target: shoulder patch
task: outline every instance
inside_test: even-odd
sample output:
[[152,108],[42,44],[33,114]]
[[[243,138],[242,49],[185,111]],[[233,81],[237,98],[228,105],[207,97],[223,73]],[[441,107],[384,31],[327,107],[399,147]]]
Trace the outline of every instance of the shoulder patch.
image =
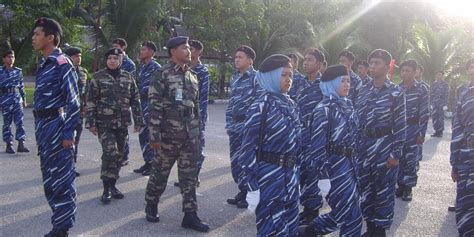
[[65,54],[61,54],[56,58],[59,65],[62,65],[68,63],[68,61],[66,57],[66,56],[63,55]]

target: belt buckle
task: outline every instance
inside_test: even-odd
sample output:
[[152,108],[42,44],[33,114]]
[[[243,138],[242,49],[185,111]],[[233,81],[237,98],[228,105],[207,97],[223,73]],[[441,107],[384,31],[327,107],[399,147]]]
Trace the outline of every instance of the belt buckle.
[[284,167],[285,165],[285,160],[283,155],[280,155],[279,158],[278,165]]

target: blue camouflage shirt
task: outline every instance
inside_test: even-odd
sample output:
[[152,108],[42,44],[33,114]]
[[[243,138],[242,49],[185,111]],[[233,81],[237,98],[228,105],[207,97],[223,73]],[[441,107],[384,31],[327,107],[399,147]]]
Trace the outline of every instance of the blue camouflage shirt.
[[298,96],[297,100],[297,104],[299,111],[299,116],[302,126],[302,133],[303,148],[308,144],[310,135],[308,129],[310,125],[310,119],[313,111],[321,100],[323,99],[323,95],[320,86],[320,75],[319,73],[315,81],[309,81],[307,76],[304,80],[307,82],[307,86],[303,88]]
[[[405,94],[406,102],[406,111],[407,125],[410,129],[407,129],[407,140],[411,141],[412,140],[419,136],[424,137],[426,133],[429,117],[429,109],[428,92],[424,86],[420,83],[414,81],[414,84],[408,87],[404,86],[402,82],[399,86]],[[415,124],[412,123],[415,122]]]
[[136,66],[134,62],[127,56],[129,55],[124,54],[123,57],[122,66],[121,64],[121,69],[130,73],[134,78],[136,75]]
[[18,88],[20,96],[24,102],[26,100],[24,88],[23,76],[22,71],[20,68],[16,67],[12,67],[11,69],[7,69],[6,67],[2,66],[0,66],[0,88]]
[[200,108],[201,124],[201,130],[205,130],[205,125],[207,121],[208,115],[207,110],[209,91],[209,85],[210,75],[207,67],[200,63],[199,63],[192,69],[196,74],[197,78],[199,82],[199,104]]
[[438,82],[437,81],[433,82],[431,89],[431,105],[434,107],[442,107],[447,105],[448,101],[449,86],[447,82],[443,80],[442,80]]
[[349,74],[350,78],[350,87],[349,94],[347,98],[351,100],[354,105],[358,96],[359,91],[362,85],[362,81],[358,75],[351,70]]
[[305,87],[309,86],[308,82],[302,74],[296,70],[295,70],[293,75],[291,87],[288,93],[288,94],[292,100],[296,101],[298,96]]

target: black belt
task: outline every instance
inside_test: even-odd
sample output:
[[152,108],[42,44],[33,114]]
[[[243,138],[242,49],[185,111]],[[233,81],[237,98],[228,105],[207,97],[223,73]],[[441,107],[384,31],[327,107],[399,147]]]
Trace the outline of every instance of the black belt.
[[348,158],[352,158],[354,154],[354,150],[353,148],[340,145],[332,144],[334,143],[330,143],[326,146],[326,150],[329,154],[333,154],[346,157]]
[[262,151],[257,158],[258,161],[263,161],[269,163],[276,164],[282,167],[289,168],[295,166],[296,162],[296,157],[277,153],[268,152]]
[[407,124],[410,125],[418,125],[419,122],[419,118],[417,117],[410,117],[412,118],[407,118],[406,121]]
[[236,123],[245,121],[246,117],[246,115],[244,114],[240,115],[232,115],[232,119],[234,123],[235,122]]
[[178,109],[174,110],[169,110],[165,111],[165,117],[168,118],[179,118],[179,119],[187,117],[191,117],[193,114],[193,110],[191,109]]
[[392,133],[392,128],[388,127],[384,127],[380,128],[372,128],[364,129],[364,134],[369,137],[374,138],[380,138],[387,135],[391,135]]
[[19,93],[19,88],[15,87],[9,87],[11,88],[2,87],[4,88],[0,88],[1,95],[2,94],[15,93]]
[[35,118],[42,118],[57,117],[61,115],[63,111],[63,108],[52,108],[50,109],[45,109],[37,110],[33,110],[33,114]]

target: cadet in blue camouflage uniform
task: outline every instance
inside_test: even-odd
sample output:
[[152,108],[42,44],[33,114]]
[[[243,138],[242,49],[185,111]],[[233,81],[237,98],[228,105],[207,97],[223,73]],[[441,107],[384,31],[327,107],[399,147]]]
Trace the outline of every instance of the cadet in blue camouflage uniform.
[[238,182],[242,170],[239,166],[235,153],[239,150],[242,143],[243,128],[245,117],[250,105],[252,104],[262,90],[255,78],[256,72],[252,66],[256,56],[254,50],[248,46],[244,45],[236,49],[234,61],[236,70],[233,74],[230,83],[229,103],[225,113],[226,119],[226,129],[229,136],[231,168],[233,180],[238,184],[239,191],[235,197],[227,199],[228,204],[235,205],[239,208],[247,208],[247,204],[245,199],[247,191],[244,186],[245,185]]
[[100,200],[104,204],[108,204],[112,198],[121,199],[125,196],[118,190],[116,186],[122,162],[125,144],[128,139],[128,127],[131,123],[131,115],[133,118],[136,133],[144,126],[142,114],[140,106],[139,93],[134,79],[130,73],[120,69],[120,65],[122,61],[122,50],[115,48],[111,48],[105,53],[106,63],[106,68],[99,71],[94,74],[88,88],[87,103],[87,114],[86,127],[90,130],[93,135],[97,135],[102,148],[101,165],[101,173],[100,177],[103,183],[103,193]]
[[61,26],[55,21],[49,18],[39,18],[35,23],[33,30],[32,43],[34,49],[41,52],[43,56],[36,74],[34,101],[35,133],[40,161],[45,195],[53,212],[51,219],[53,229],[45,237],[61,237],[68,236],[68,230],[73,227],[75,221],[76,205],[75,172],[73,156],[74,136],[74,129],[79,121],[79,107],[77,83],[77,75],[71,62],[58,47],[62,33]]
[[[85,95],[87,80],[88,73],[86,69],[80,66],[82,58],[82,50],[77,47],[69,47],[63,52],[69,56],[72,62],[78,78],[77,84],[78,88],[78,94],[80,105],[80,118],[78,123],[75,128],[75,135],[74,142],[75,140],[74,153],[74,162],[77,163],[78,149],[80,139],[83,129],[83,121],[85,113],[86,113],[85,108]],[[76,169],[76,177],[80,176],[80,174]]]
[[[419,63],[416,71],[415,78],[416,82],[421,83],[428,95],[428,112],[430,116],[431,114],[431,110],[430,106],[431,104],[430,93],[430,89],[431,91],[429,84],[424,80],[423,79],[424,67],[421,65]],[[423,144],[419,144],[418,160],[421,161],[423,157]],[[424,138],[426,135],[426,130],[423,130],[424,133],[422,135]]]
[[351,85],[349,94],[348,99],[350,99],[351,100],[354,105],[358,96],[359,91],[362,85],[362,82],[358,75],[352,71],[352,66],[354,62],[355,58],[354,54],[351,51],[345,50],[339,54],[339,63],[345,65],[349,70],[351,81]]
[[289,97],[295,101],[296,101],[298,96],[301,92],[302,89],[308,85],[307,81],[306,81],[304,76],[298,71],[299,59],[298,55],[295,53],[287,54],[287,56],[291,59],[291,63],[293,68],[293,77],[292,84],[290,90],[288,93]]
[[453,181],[457,183],[457,190],[455,210],[456,210],[456,220],[457,228],[461,237],[474,236],[474,122],[474,58],[471,58],[466,65],[468,76],[470,80],[469,87],[462,91],[459,95],[453,119],[453,124],[450,161],[452,168],[451,174]]
[[152,161],[156,155],[155,151],[150,146],[149,142],[150,136],[148,128],[149,119],[148,106],[148,94],[150,82],[153,73],[162,66],[153,59],[153,58],[157,49],[156,45],[150,41],[145,41],[142,45],[139,56],[141,61],[139,68],[138,78],[137,82],[140,94],[141,107],[144,119],[145,125],[140,131],[139,136],[139,140],[142,151],[143,157],[145,164],[139,168],[132,170],[136,173],[140,173],[145,176],[150,174],[152,166]]
[[166,188],[169,175],[173,166],[177,162],[179,183],[183,201],[182,210],[184,214],[181,226],[201,232],[209,232],[209,225],[201,221],[197,214],[196,184],[197,182],[199,155],[200,114],[199,107],[199,86],[198,81],[188,65],[191,59],[190,47],[188,43],[188,37],[179,36],[170,39],[166,46],[171,60],[155,72],[151,78],[148,97],[149,101],[149,116],[150,146],[157,151],[157,156],[153,162],[152,169],[146,190],[145,199],[147,204],[145,210],[147,222],[159,222],[158,204],[162,195]]
[[325,59],[324,54],[316,48],[309,48],[305,53],[303,67],[307,76],[305,77],[306,85],[301,91],[296,101],[299,109],[299,116],[302,126],[301,137],[302,135],[301,172],[300,185],[302,193],[300,199],[304,209],[300,216],[300,221],[303,223],[307,223],[319,215],[319,210],[323,204],[322,196],[319,194],[320,190],[318,186],[319,177],[313,174],[314,167],[310,167],[312,158],[306,154],[310,152],[309,145],[311,135],[310,126],[311,128],[310,120],[313,111],[316,107],[323,97],[320,87],[320,80],[321,74],[319,71]]
[[[123,53],[123,60],[121,64],[121,69],[125,71],[130,73],[135,79],[136,76],[136,66],[132,59],[130,59],[126,53],[126,48],[127,50],[128,45],[125,39],[121,38],[118,38],[113,41],[112,42],[112,47],[121,49]],[[130,144],[129,139],[128,137],[125,145],[124,156],[122,163],[122,166],[128,165],[129,162],[128,162],[130,150]]]
[[436,72],[435,80],[432,85],[431,90],[431,95],[432,117],[433,127],[436,132],[430,136],[435,137],[442,137],[444,128],[444,113],[447,109],[448,98],[449,90],[449,86],[447,82],[443,78],[444,73],[441,71]]
[[357,73],[359,77],[361,80],[361,87],[366,85],[372,81],[372,79],[368,74],[369,69],[369,65],[367,61],[365,60],[359,60],[356,65],[357,67]]
[[300,151],[300,126],[296,104],[286,94],[290,88],[291,84],[292,69],[289,57],[280,54],[271,56],[264,60],[260,66],[256,78],[265,91],[252,104],[248,110],[243,129],[243,136],[241,149],[237,153],[239,166],[241,166],[243,174],[240,181],[248,191],[247,200],[250,210],[256,213],[257,236],[297,236],[298,224],[299,190],[298,181],[299,167],[298,155]]
[[399,85],[405,95],[406,101],[406,116],[407,120],[406,137],[406,141],[403,148],[403,153],[400,159],[399,167],[398,180],[397,178],[398,188],[395,195],[405,201],[412,201],[412,189],[416,186],[418,177],[417,172],[419,168],[419,152],[420,147],[424,142],[424,135],[426,131],[429,118],[429,108],[428,93],[422,84],[415,81],[416,70],[418,65],[416,61],[411,59],[405,61],[399,66],[400,70],[400,76],[403,82]]
[[15,58],[14,50],[8,50],[2,54],[3,66],[0,66],[0,104],[3,117],[3,128],[2,130],[3,140],[6,144],[6,153],[14,154],[15,152],[13,146],[13,135],[11,129],[12,122],[14,122],[16,126],[16,133],[15,138],[18,142],[17,152],[29,152],[24,143],[26,136],[23,121],[23,107],[26,107],[26,100],[24,88],[22,70],[19,68],[14,66]]
[[340,236],[361,236],[362,216],[359,204],[356,170],[355,154],[354,150],[356,134],[358,130],[356,115],[350,100],[346,98],[350,90],[350,79],[349,72],[346,66],[341,64],[328,67],[321,77],[321,87],[324,97],[313,112],[311,127],[312,133],[309,151],[314,163],[312,174],[330,178],[331,188],[326,198],[332,211],[315,218],[307,225],[300,226],[300,236],[308,236],[325,235],[340,229]]
[[370,73],[373,79],[372,83],[366,85],[360,91],[356,107],[359,120],[358,154],[361,164],[359,175],[362,200],[361,207],[364,218],[367,222],[367,231],[366,236],[385,236],[386,230],[390,228],[393,220],[395,197],[395,186],[397,179],[398,163],[403,153],[403,146],[406,140],[406,118],[405,97],[399,86],[395,85],[388,79],[387,75],[392,57],[386,50],[376,49],[368,57]]

